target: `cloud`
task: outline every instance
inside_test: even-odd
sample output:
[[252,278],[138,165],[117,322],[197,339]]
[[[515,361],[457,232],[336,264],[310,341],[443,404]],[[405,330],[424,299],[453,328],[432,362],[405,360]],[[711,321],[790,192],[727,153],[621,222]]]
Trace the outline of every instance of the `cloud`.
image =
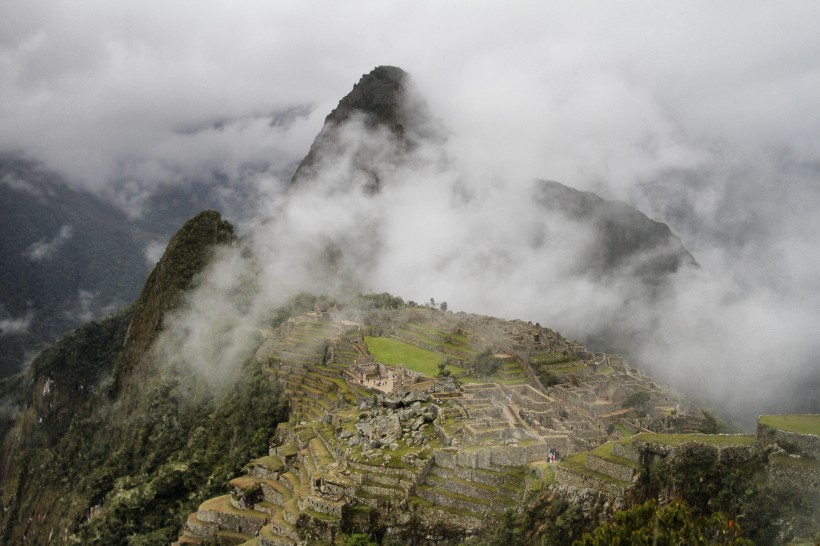
[[6,318],[0,319],[0,336],[28,333],[34,314],[30,312],[25,315],[26,316],[15,318]]
[[[75,307],[65,312],[66,315],[79,323],[84,323],[92,320],[95,316],[94,305],[95,299],[98,294],[97,292],[88,290],[78,290],[77,295],[77,301]],[[108,309],[108,312],[112,312],[115,309]]]
[[159,261],[163,254],[168,243],[164,243],[159,241],[152,241],[147,244],[143,250],[144,256],[148,265],[152,267]]
[[60,247],[73,236],[73,226],[66,224],[60,228],[59,232],[52,238],[45,237],[27,247],[23,253],[25,257],[31,261],[36,262],[47,260],[53,257]]
[[18,192],[23,192],[39,198],[43,197],[43,192],[35,185],[16,176],[11,173],[9,173],[0,178],[0,185],[4,185]]
[[[820,73],[819,4],[795,1],[785,6],[743,2],[651,6],[636,2],[592,6],[569,2],[527,2],[502,9],[491,3],[284,3],[214,3],[205,11],[192,4],[14,1],[0,5],[0,149],[23,151],[137,215],[157,191],[220,175],[225,195],[246,192],[254,206],[234,219],[255,252],[259,274],[247,288],[256,299],[233,312],[249,324],[292,290],[387,290],[416,301],[447,300],[451,308],[535,320],[582,339],[610,326],[644,332],[638,363],[694,392],[732,391],[732,401],[752,400],[754,408],[788,408],[789,389],[781,379],[816,375],[820,351],[814,341],[820,306],[818,284],[820,173]],[[320,188],[351,173],[349,155],[327,165],[316,188],[284,198],[287,173],[305,155],[324,118],[361,74],[380,64],[394,64],[409,70],[424,97],[452,134],[444,148],[418,150],[408,163],[397,164],[377,145],[379,137],[351,127],[349,139],[367,138],[385,159],[383,178],[389,190],[368,198],[357,190],[324,194]],[[662,303],[652,306],[627,275],[603,284],[574,270],[575,252],[592,235],[566,219],[539,214],[530,202],[532,178],[550,179],[629,203],[670,226],[694,254],[704,271],[677,277]],[[218,267],[245,273],[247,263],[233,259]],[[317,266],[326,257],[338,256],[332,268]]]

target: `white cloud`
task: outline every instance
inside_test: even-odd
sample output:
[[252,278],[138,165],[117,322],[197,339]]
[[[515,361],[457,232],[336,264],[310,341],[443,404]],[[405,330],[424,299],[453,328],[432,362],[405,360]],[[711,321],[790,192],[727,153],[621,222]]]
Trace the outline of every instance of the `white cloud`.
[[43,196],[42,191],[37,186],[10,173],[0,178],[0,185],[4,185],[16,191],[27,193],[38,198]]
[[18,334],[28,333],[34,314],[30,312],[25,315],[26,316],[15,318],[12,317],[8,318],[0,319],[0,336]]
[[[65,311],[65,315],[80,323],[88,322],[94,319],[96,315],[94,308],[95,299],[98,295],[98,292],[87,290],[78,290],[76,302],[73,307]],[[112,312],[114,309],[108,309],[107,312]]]
[[[774,359],[784,378],[815,369],[820,351],[812,340],[820,310],[818,298],[820,131],[820,38],[816,30],[820,3],[801,1],[776,6],[766,2],[697,2],[685,4],[529,2],[503,6],[489,2],[301,3],[212,3],[206,11],[194,3],[11,1],[0,4],[0,149],[24,151],[137,215],[155,189],[223,172],[226,192],[249,188],[258,195],[255,210],[237,218],[264,263],[258,307],[273,304],[292,288],[325,286],[387,289],[411,300],[447,300],[452,308],[537,320],[577,337],[624,317],[650,330],[642,364],[660,371],[702,366],[714,374],[713,385],[737,384],[738,397],[783,399],[783,390],[762,393]],[[445,169],[428,159],[386,173],[394,188],[371,201],[353,193],[332,196],[308,192],[283,204],[279,174],[304,156],[323,119],[359,77],[381,63],[408,69],[432,110],[452,132]],[[677,290],[658,308],[646,309],[627,278],[606,287],[569,273],[573,250],[588,234],[559,220],[533,216],[527,194],[531,178],[552,179],[636,205],[655,219],[668,222],[703,266],[704,274],[678,279]],[[339,280],[307,259],[330,240],[351,251],[352,260],[338,265],[347,276]],[[270,114],[309,104],[289,122],[269,124]],[[685,383],[687,374],[669,372],[668,377]],[[538,253],[530,247],[541,238],[547,242]]]
[[65,225],[60,228],[58,233],[52,238],[45,237],[27,247],[23,255],[28,259],[34,262],[38,262],[52,258],[62,245],[67,241],[73,237],[73,229],[71,225]]
[[143,251],[147,264],[152,267],[159,261],[163,254],[167,245],[167,242],[155,241],[150,241],[143,250]]

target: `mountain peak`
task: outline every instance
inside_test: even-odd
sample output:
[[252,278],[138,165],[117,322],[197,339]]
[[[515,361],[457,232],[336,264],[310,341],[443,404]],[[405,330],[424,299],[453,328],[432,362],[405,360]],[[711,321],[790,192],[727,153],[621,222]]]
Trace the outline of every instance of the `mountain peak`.
[[339,101],[339,105],[326,117],[326,123],[337,125],[349,119],[351,115],[358,113],[365,114],[365,123],[370,126],[381,124],[396,132],[402,121],[401,105],[405,89],[405,85],[410,76],[401,68],[390,66],[379,66],[369,73],[362,76],[359,82],[355,84],[351,92]]
[[367,190],[374,191],[379,187],[378,176],[372,173],[374,166],[370,164],[373,156],[378,155],[376,150],[363,148],[361,144],[350,146],[340,134],[350,122],[359,121],[369,131],[384,130],[386,138],[375,139],[380,143],[385,144],[398,157],[424,140],[433,141],[439,138],[442,133],[433,120],[426,103],[414,90],[411,76],[401,68],[390,66],[378,66],[369,73],[363,75],[348,94],[342,98],[335,109],[327,116],[323,127],[312,144],[310,150],[297,169],[290,184],[315,177],[321,170],[320,163],[328,160],[332,165],[344,156],[350,153],[357,158],[354,164],[368,177],[373,178],[367,186]]
[[177,306],[185,292],[195,284],[195,278],[206,266],[216,245],[231,243],[234,239],[233,226],[214,210],[206,210],[189,219],[170,240],[163,255],[150,274],[134,307],[134,312],[125,341],[123,359],[118,365],[115,375],[119,385],[139,363],[160,331],[165,313]]

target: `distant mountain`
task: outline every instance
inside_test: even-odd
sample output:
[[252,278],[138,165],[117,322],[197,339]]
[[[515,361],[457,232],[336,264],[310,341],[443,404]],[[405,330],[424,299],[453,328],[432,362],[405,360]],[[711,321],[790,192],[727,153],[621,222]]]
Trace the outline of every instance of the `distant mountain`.
[[[196,276],[209,261],[215,247],[233,240],[233,228],[216,213],[208,210],[187,221],[169,243],[135,303],[102,320],[86,323],[41,352],[25,372],[0,380],[0,485],[4,505],[0,520],[0,544],[47,544],[54,528],[63,529],[71,538],[61,534],[59,542],[126,544],[133,535],[145,533],[143,544],[168,544],[177,531],[182,514],[197,507],[197,495],[205,495],[224,479],[224,472],[233,472],[250,457],[268,449],[264,442],[253,449],[252,435],[267,433],[281,417],[277,389],[249,374],[219,406],[191,376],[158,366],[147,356],[168,312],[179,306],[183,295],[192,288]],[[118,513],[103,531],[88,517],[106,501]]]
[[[446,140],[446,132],[431,114],[424,100],[414,89],[411,76],[398,67],[380,66],[362,77],[329,115],[292,179],[292,188],[315,184],[327,192],[346,191],[355,187],[363,188],[365,194],[386,191],[383,180],[391,168],[407,160],[411,151],[423,144],[434,148]],[[684,267],[699,267],[696,260],[666,224],[654,220],[626,203],[606,200],[593,193],[576,190],[558,182],[538,180],[530,194],[521,196],[535,202],[542,213],[580,224],[595,235],[586,247],[577,249],[577,272],[604,281],[618,275],[627,275],[644,283],[647,291],[651,293],[661,289],[667,277]]]
[[583,250],[584,258],[581,262],[586,271],[593,271],[602,276],[618,272],[632,275],[650,284],[659,283],[665,275],[675,273],[680,267],[698,267],[696,260],[666,224],[652,220],[640,211],[623,202],[606,200],[593,193],[576,190],[557,182],[538,180],[533,193],[533,199],[545,213],[559,214],[573,221],[583,222],[591,226],[597,237],[589,247]]
[[[413,91],[411,77],[400,68],[389,66],[379,66],[369,73],[362,76],[360,80],[327,117],[323,126],[292,178],[292,184],[304,183],[320,174],[322,170],[345,155],[352,153],[353,166],[368,180],[366,188],[371,191],[377,191],[380,185],[379,174],[373,163],[378,160],[382,163],[396,161],[406,152],[422,142],[435,142],[443,140],[443,132],[433,118],[425,101]],[[383,131],[383,136],[372,143],[360,137],[352,140],[344,137],[344,131],[357,123],[369,131]]]
[[16,371],[39,350],[62,334],[91,319],[109,314],[134,299],[149,269],[142,248],[158,234],[135,229],[120,210],[90,194],[70,189],[57,174],[41,168],[32,162],[6,156],[0,158],[0,330],[0,378]]
[[235,209],[248,201],[247,196],[239,195],[241,188],[232,190],[233,202],[220,199],[220,189],[228,183],[216,173],[207,181],[192,181],[188,184],[161,189],[150,198],[139,217],[131,218],[121,209],[91,193],[74,189],[58,174],[33,161],[7,154],[0,156],[0,326],[0,378],[18,371],[42,349],[62,335],[84,323],[108,315],[136,298],[152,265],[146,250],[149,245],[161,250],[170,237],[186,219],[200,211],[220,205]]

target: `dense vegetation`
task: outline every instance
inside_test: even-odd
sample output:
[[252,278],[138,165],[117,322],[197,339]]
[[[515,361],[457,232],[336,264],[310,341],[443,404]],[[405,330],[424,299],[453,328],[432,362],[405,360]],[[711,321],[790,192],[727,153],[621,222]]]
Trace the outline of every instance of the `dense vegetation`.
[[[4,408],[2,415],[3,437],[0,485],[4,510],[0,518],[0,543],[46,543],[54,532],[75,543],[134,544],[167,544],[176,537],[186,514],[207,498],[225,490],[227,483],[249,460],[265,453],[277,423],[287,418],[287,407],[280,390],[249,357],[235,383],[217,395],[183,363],[173,366],[147,358],[147,351],[160,329],[164,314],[179,303],[211,256],[213,246],[233,240],[232,227],[213,211],[197,215],[175,235],[135,305],[99,322],[93,322],[69,334],[38,357],[27,373],[2,381]],[[302,296],[274,316],[283,318],[312,308],[316,298]]]
[[[182,369],[166,369],[138,391],[114,397],[109,373],[122,345],[121,328],[124,316],[117,315],[103,322],[91,324],[63,340],[37,361],[38,368],[59,371],[55,365],[68,360],[99,363],[100,380],[87,385],[90,396],[70,400],[58,406],[31,406],[29,423],[45,415],[44,421],[33,426],[23,445],[15,446],[13,458],[19,473],[3,477],[7,485],[16,484],[14,490],[4,490],[4,501],[11,509],[4,514],[2,543],[16,543],[25,530],[33,538],[50,530],[27,530],[26,518],[48,514],[49,521],[71,529],[79,543],[131,544],[167,544],[177,536],[181,522],[200,502],[225,490],[228,480],[236,476],[246,462],[265,453],[277,423],[287,418],[286,402],[278,385],[270,381],[255,364],[247,363],[238,382],[222,395],[215,398]],[[131,398],[133,410],[126,415],[117,412],[125,397]],[[61,383],[55,381],[54,392],[60,393]],[[64,376],[74,373],[66,366]]]
[[817,494],[769,486],[764,475],[769,455],[768,449],[755,449],[745,455],[734,455],[725,451],[719,457],[717,445],[683,443],[675,456],[653,456],[645,464],[628,501],[628,508],[607,517],[601,499],[586,502],[584,507],[572,503],[548,490],[536,497],[518,514],[510,513],[495,532],[489,544],[501,546],[533,544],[552,545],[577,544],[583,546],[611,544],[781,544],[792,537],[809,535],[816,512]]

